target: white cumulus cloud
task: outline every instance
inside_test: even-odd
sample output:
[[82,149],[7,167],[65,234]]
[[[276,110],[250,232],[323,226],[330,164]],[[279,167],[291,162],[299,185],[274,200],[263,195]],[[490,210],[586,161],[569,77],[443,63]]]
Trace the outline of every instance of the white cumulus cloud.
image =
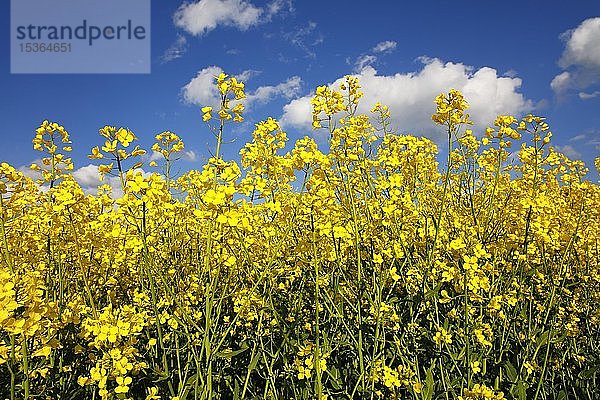
[[312,124],[311,107],[311,95],[294,99],[283,107],[283,115],[281,118],[282,125],[299,128],[310,129]]
[[[440,131],[434,127],[431,116],[435,110],[434,99],[439,93],[454,89],[461,90],[470,104],[470,113],[477,129],[481,129],[493,123],[496,116],[502,114],[520,114],[533,108],[533,102],[527,99],[518,91],[521,85],[521,79],[514,77],[499,76],[495,69],[487,67],[476,69],[461,63],[443,62],[439,59],[421,58],[424,66],[420,71],[390,75],[379,75],[373,67],[367,67],[357,74],[364,93],[358,112],[367,113],[377,101],[390,107],[394,125],[403,133],[412,133],[435,138],[440,137]],[[284,106],[281,121],[287,127],[293,127],[309,130],[312,122],[310,102],[312,94],[293,100]],[[329,85],[337,88],[343,77]]]
[[179,7],[173,18],[176,26],[183,29],[193,35],[202,35],[216,28],[218,25],[233,26],[241,30],[246,30],[252,26],[257,25],[260,17],[262,13],[261,9],[248,2],[241,0],[201,0],[196,2],[186,3]]
[[273,86],[263,86],[259,87],[254,91],[247,94],[247,97],[244,102],[247,106],[251,106],[256,103],[264,104],[277,97],[283,97],[289,99],[295,97],[300,93],[302,81],[300,77],[294,76],[285,81]]
[[[117,198],[122,197],[123,193],[119,176],[105,175],[103,180],[100,180],[100,175],[98,172],[98,165],[88,164],[87,166],[81,167],[71,172],[71,174],[79,184],[84,193],[96,195],[98,191],[98,186],[108,184],[112,189],[112,197]],[[152,173],[144,171],[141,167],[135,170],[135,172],[141,172],[144,177],[148,177]]]
[[[212,66],[200,70],[195,77],[182,88],[182,95],[183,99],[186,103],[204,106],[209,105],[215,107],[219,105],[219,93],[214,83],[214,77],[223,72],[222,68],[216,66]],[[275,85],[260,86],[254,90],[249,90],[246,83],[246,98],[243,102],[247,108],[257,104],[265,104],[274,99],[282,97],[288,99],[296,96],[300,93],[302,81],[297,75],[289,78],[285,81]],[[256,74],[256,71],[244,71],[236,77],[243,81]]]
[[223,69],[217,66],[210,66],[199,71],[196,76],[182,88],[182,95],[185,102],[190,104],[194,104],[202,106],[208,105],[215,106],[219,104],[219,94],[214,84],[214,77],[223,72]]
[[569,88],[571,84],[571,75],[568,71],[564,71],[554,77],[550,84],[551,88],[555,93],[559,93],[563,92]]
[[[112,197],[117,198],[122,197],[123,193],[119,176],[105,175],[103,180],[101,182],[97,165],[89,164],[88,165],[78,168],[70,172],[70,174],[78,183],[85,194],[91,194],[96,195],[98,192],[98,186],[108,184],[112,189]],[[41,179],[41,173],[30,169],[29,165],[23,165],[17,169],[30,178],[36,180]],[[151,174],[140,168],[135,170],[141,172],[146,177]],[[49,185],[45,184],[39,188],[44,192],[48,191]],[[39,165],[41,164],[41,160],[33,160],[33,162]]]
[[[72,175],[75,179],[82,187],[92,187],[96,188],[100,185],[104,183],[100,181],[100,176],[98,172],[98,166],[96,165],[91,164],[79,168],[73,171]],[[110,178],[108,175],[106,178]],[[119,189],[120,187],[120,181],[119,183]]]
[[[197,160],[197,154],[192,150],[184,150],[181,152],[177,152],[172,154],[171,160],[175,160],[180,159],[186,161],[192,162]],[[148,162],[157,161],[164,161],[164,157],[161,153],[156,151],[153,151],[147,159]]]
[[213,30],[220,25],[234,27],[240,30],[244,31],[254,26],[270,21],[273,16],[285,10],[293,11],[292,1],[275,0],[267,4],[265,8],[256,6],[249,1],[239,0],[198,0],[200,1],[187,2],[180,6],[174,14],[173,19],[176,26],[195,36],[201,36]]
[[600,17],[585,19],[580,25],[573,29],[563,33],[560,37],[565,43],[565,49],[559,61],[559,65],[564,71],[552,80],[551,86],[555,93],[560,94],[570,89],[584,89],[600,82]]

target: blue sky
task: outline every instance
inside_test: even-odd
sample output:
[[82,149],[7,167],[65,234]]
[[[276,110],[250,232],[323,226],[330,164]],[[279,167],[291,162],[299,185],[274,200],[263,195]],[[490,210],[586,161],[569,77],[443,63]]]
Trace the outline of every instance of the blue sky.
[[[212,100],[205,84],[216,70],[243,76],[250,96],[246,123],[226,133],[237,141],[226,146],[225,156],[233,158],[251,135],[253,123],[270,116],[281,118],[291,140],[313,132],[306,128],[307,99],[317,85],[333,83],[346,74],[359,74],[366,94],[364,108],[370,108],[375,99],[390,104],[399,131],[439,138],[428,118],[433,110],[433,95],[454,87],[463,91],[471,103],[477,130],[493,122],[493,115],[508,113],[521,114],[528,112],[546,116],[554,134],[553,143],[570,156],[583,159],[591,169],[600,149],[600,2],[590,1],[552,2],[542,1],[389,1],[375,2],[321,1],[195,0],[190,2],[153,0],[151,11],[151,74],[10,74],[10,16],[8,0],[1,3],[0,22],[4,28],[0,41],[0,89],[0,116],[2,120],[0,159],[17,167],[26,166],[40,156],[31,147],[34,129],[45,119],[61,123],[70,132],[74,145],[73,157],[76,170],[89,165],[89,149],[101,143],[97,130],[106,124],[129,127],[140,139],[141,145],[149,150],[155,134],[168,129],[182,136],[188,152],[179,169],[200,168],[214,141],[201,119],[200,106]],[[90,167],[79,172],[82,177],[91,171]]]

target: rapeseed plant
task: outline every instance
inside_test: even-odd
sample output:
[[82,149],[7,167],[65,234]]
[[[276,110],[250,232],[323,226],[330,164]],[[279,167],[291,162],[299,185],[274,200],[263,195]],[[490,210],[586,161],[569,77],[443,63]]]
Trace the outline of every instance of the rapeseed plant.
[[0,388],[1,398],[182,399],[227,399],[231,398],[306,399],[410,398],[425,399],[509,399],[599,398],[600,278],[598,244],[600,237],[600,186],[585,180],[585,164],[568,158],[551,146],[551,129],[541,116],[500,116],[480,135],[471,128],[467,100],[456,89],[436,96],[433,121],[446,129],[449,157],[439,163],[437,146],[429,139],[393,133],[389,107],[376,103],[369,116],[357,113],[362,94],[358,80],[349,76],[338,88],[319,86],[311,103],[313,127],[329,134],[329,148],[322,150],[310,136],[299,139],[286,151],[288,136],[274,118],[256,124],[250,142],[240,149],[241,163],[222,159],[222,148],[228,125],[243,121],[244,84],[223,73],[214,79],[220,94],[220,105],[202,107],[202,118],[216,138],[216,149],[206,164],[175,179],[171,169],[185,145],[179,135],[167,131],[155,135],[153,163],[162,173],[143,174],[139,169],[145,150],[136,145],[137,137],[130,129],[106,126],[99,130],[103,143],[91,149],[90,159],[102,160],[97,172],[119,177],[121,192],[115,195],[106,184],[94,195],[86,194],[69,173],[74,164],[65,154],[73,149],[68,132],[57,123],[44,121],[35,133],[34,149],[44,152],[38,183],[5,162],[0,165]]

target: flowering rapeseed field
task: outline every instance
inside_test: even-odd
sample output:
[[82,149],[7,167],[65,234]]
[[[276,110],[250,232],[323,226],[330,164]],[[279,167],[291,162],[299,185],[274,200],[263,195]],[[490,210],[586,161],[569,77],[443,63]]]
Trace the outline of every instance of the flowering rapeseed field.
[[70,136],[63,126],[46,121],[35,131],[34,149],[45,153],[37,183],[6,163],[0,164],[0,397],[14,399],[498,399],[598,399],[600,395],[600,186],[583,180],[586,170],[582,162],[570,160],[550,146],[551,130],[540,116],[499,116],[481,139],[469,129],[468,103],[457,90],[437,96],[433,122],[446,128],[449,156],[440,162],[435,144],[427,139],[393,133],[388,107],[377,103],[370,116],[357,114],[361,93],[358,81],[351,76],[338,88],[319,87],[313,100],[313,127],[329,132],[329,149],[320,149],[311,137],[300,138],[285,154],[287,136],[273,118],[257,124],[250,142],[240,150],[241,164],[221,159],[221,149],[229,125],[243,120],[244,84],[223,74],[215,81],[222,97],[219,109],[203,107],[203,118],[216,137],[216,152],[201,169],[172,177],[172,164],[185,145],[174,132],[157,134],[153,150],[163,154],[162,173],[144,174],[139,170],[145,151],[135,145],[136,135],[127,129],[107,126],[100,130],[103,144],[92,149],[90,158],[100,160],[99,173],[119,177],[124,195],[113,196],[108,185],[100,187],[97,195],[86,195],[71,175]]

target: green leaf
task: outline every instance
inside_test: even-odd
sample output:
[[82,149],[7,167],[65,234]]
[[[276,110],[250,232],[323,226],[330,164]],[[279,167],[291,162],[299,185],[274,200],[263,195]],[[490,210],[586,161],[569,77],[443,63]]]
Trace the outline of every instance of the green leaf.
[[246,351],[249,347],[246,343],[243,343],[241,349],[233,351],[223,351],[215,353],[215,357],[216,356],[220,358],[230,359]]
[[238,381],[236,380],[234,383],[234,400],[238,400],[240,399],[239,395],[240,389]]
[[516,383],[517,381],[518,372],[517,371],[513,364],[508,361],[504,364],[504,366],[505,372],[509,379],[512,383]]
[[518,400],[526,400],[526,387],[523,381],[519,381],[516,386],[515,391],[513,394]]
[[253,357],[249,365],[249,369],[250,371],[254,370],[259,359],[260,352],[256,352]]
[[590,379],[600,368],[600,366],[595,366],[583,371],[582,370],[579,374],[579,377],[582,379]]
[[328,367],[325,372],[327,373],[331,380],[330,382],[335,390],[339,390],[342,388],[340,380],[340,373],[338,369],[334,366],[328,366]]
[[425,293],[424,298],[426,300],[431,299],[429,298],[433,297],[438,294],[441,287],[441,283],[437,285],[437,286]]
[[425,386],[423,389],[423,400],[430,400],[433,398],[434,388],[435,383],[434,382],[433,377],[433,373],[432,373],[434,366],[433,362],[430,367],[427,371],[426,376]]
[[194,386],[195,383],[198,378],[198,373],[191,375],[186,381],[186,386],[189,387]]
[[550,331],[545,331],[540,335],[536,341],[536,348],[539,348],[547,343],[549,337]]

